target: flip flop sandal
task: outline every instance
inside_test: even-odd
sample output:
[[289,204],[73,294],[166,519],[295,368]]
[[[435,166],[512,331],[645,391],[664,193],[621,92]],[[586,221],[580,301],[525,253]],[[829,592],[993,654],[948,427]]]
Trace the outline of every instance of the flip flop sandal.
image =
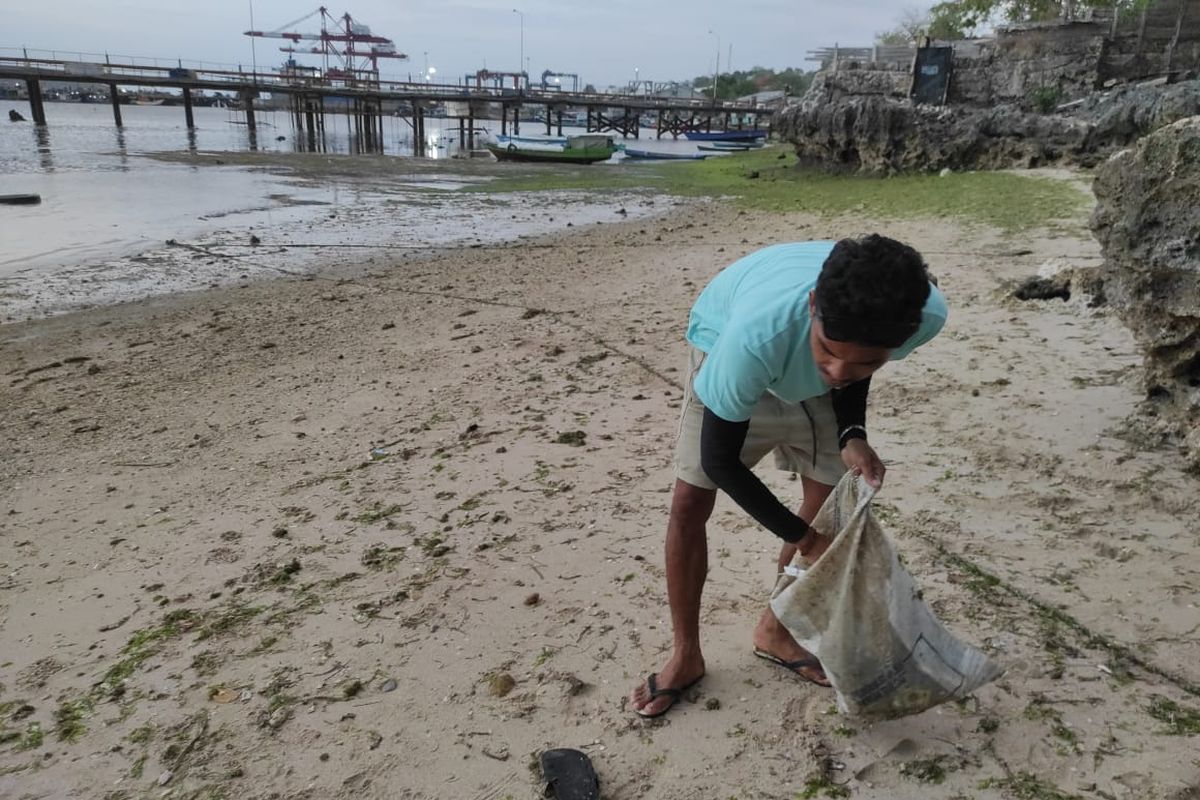
[[692,688],[701,680],[703,675],[684,686],[677,688],[658,688],[656,674],[652,673],[648,676],[646,684],[649,691],[650,700],[660,697],[669,697],[671,702],[657,713],[644,713],[640,710],[635,710],[638,715],[647,719],[657,718],[667,713],[679,702],[685,692]]
[[825,682],[818,681],[800,670],[817,668],[824,674],[823,668],[819,660],[815,658],[805,658],[789,661],[780,658],[765,651],[755,648],[753,652],[755,656],[784,668],[804,679],[818,686],[825,688],[831,687],[827,677]]
[[577,750],[565,748],[545,750],[539,757],[545,782],[544,796],[560,800],[598,800],[600,796],[597,776],[589,759],[585,754]]

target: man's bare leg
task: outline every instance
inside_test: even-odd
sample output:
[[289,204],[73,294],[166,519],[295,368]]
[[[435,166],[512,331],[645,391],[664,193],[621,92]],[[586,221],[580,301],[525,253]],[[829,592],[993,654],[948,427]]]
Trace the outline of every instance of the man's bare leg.
[[[715,504],[716,491],[697,487],[678,479],[674,487],[666,540],[666,566],[668,595],[674,638],[673,654],[667,663],[657,674],[657,685],[660,689],[679,688],[688,685],[704,674],[705,666],[700,646],[699,623],[702,590],[708,568],[707,557],[706,524]],[[671,703],[670,697],[650,698],[644,678],[630,695],[632,708],[648,715],[656,714]]]
[[[812,654],[800,646],[776,617],[768,604],[761,617],[751,638],[756,649],[770,654],[784,661],[794,661],[813,658]],[[834,488],[802,476],[803,498],[799,514],[805,520],[813,520],[821,506]],[[796,546],[784,543],[777,565],[777,575],[789,563],[796,551]],[[823,671],[816,667],[799,669],[802,675],[823,684],[827,681]]]

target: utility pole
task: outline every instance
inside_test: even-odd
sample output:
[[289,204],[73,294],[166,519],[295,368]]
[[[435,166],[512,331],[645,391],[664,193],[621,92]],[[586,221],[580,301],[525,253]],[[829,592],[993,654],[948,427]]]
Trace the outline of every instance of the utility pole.
[[519,71],[526,71],[526,65],[524,53],[524,30],[525,14],[521,11],[515,8],[511,10],[520,16],[520,58],[518,66]]
[[719,65],[721,46],[720,35],[710,29],[708,34],[715,36],[717,41],[716,54],[716,59],[714,71],[712,99],[715,107],[717,100],[717,82],[719,75]]
[[[252,70],[255,76],[257,75],[255,39],[251,36],[252,56]],[[254,19],[253,0],[249,0],[250,22],[251,31],[254,29]],[[256,82],[257,77],[253,78]]]

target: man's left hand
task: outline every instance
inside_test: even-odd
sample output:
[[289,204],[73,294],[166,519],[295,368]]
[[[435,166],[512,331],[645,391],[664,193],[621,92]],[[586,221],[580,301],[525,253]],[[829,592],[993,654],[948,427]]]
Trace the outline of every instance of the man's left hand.
[[886,470],[885,466],[872,447],[863,439],[851,439],[841,451],[841,456],[844,463],[853,473],[863,475],[869,485],[876,489],[881,488]]

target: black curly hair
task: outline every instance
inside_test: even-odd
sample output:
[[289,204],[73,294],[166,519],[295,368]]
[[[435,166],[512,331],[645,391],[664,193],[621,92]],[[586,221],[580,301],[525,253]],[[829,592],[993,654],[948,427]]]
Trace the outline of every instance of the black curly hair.
[[816,311],[827,338],[874,347],[897,348],[916,332],[922,320],[922,310],[930,293],[930,281],[925,261],[914,248],[876,233],[860,238],[839,240],[824,263],[815,288]]

